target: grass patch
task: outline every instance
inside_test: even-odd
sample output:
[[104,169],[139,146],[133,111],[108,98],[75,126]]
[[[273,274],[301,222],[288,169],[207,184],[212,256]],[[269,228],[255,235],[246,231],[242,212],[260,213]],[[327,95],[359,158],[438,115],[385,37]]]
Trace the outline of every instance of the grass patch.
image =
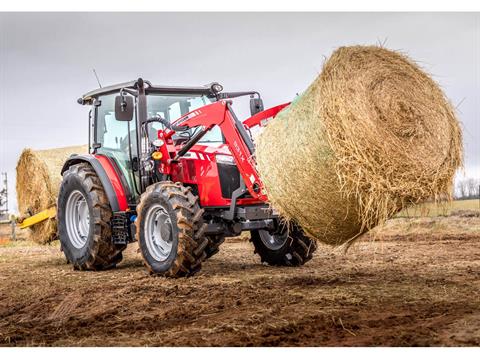
[[453,201],[449,203],[438,203],[428,202],[420,204],[415,206],[409,207],[402,211],[397,214],[396,217],[426,217],[449,216],[453,211],[462,210],[476,210],[480,211],[480,199],[471,199],[469,200],[459,200]]
[[[19,240],[13,241],[9,239],[8,240],[4,240],[0,241],[0,248],[22,247],[44,247],[34,242],[30,240]],[[46,245],[46,247],[59,248],[61,243],[57,240],[50,243]]]

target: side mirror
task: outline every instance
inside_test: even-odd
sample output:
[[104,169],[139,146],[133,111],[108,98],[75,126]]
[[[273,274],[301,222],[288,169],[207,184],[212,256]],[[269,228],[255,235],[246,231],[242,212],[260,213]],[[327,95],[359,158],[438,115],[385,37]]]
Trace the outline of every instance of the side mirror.
[[264,110],[264,107],[263,102],[261,98],[257,98],[251,97],[250,100],[250,108],[251,116],[252,116]]
[[115,116],[116,120],[121,121],[130,121],[133,119],[134,109],[134,100],[132,96],[116,96],[115,99]]

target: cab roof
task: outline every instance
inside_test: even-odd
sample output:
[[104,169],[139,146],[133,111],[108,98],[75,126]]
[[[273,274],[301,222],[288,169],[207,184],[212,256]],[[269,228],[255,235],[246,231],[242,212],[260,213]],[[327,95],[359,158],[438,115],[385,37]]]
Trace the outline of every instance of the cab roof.
[[[182,94],[203,94],[209,96],[215,96],[215,93],[212,88],[215,82],[201,86],[174,86],[156,85],[152,85],[149,81],[143,80],[145,85],[145,93]],[[78,99],[78,104],[87,104],[91,103],[92,99],[105,95],[113,94],[123,89],[137,90],[138,86],[138,82],[142,79],[121,83],[99,88],[95,90],[88,92]]]

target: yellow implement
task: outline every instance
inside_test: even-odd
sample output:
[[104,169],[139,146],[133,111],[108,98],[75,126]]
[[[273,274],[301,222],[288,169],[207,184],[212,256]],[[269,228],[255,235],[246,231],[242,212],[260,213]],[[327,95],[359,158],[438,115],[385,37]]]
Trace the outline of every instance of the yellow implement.
[[56,215],[56,207],[54,206],[49,208],[34,215],[23,220],[23,221],[19,223],[19,227],[23,229],[31,226],[38,223],[50,218],[54,218]]

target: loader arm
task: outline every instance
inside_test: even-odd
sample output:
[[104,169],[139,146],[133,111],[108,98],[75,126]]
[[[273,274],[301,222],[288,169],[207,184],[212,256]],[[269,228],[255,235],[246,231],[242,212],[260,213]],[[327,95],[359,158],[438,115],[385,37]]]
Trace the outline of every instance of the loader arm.
[[288,102],[268,109],[260,112],[249,118],[244,121],[243,123],[247,128],[251,128],[257,126],[263,126],[266,120],[271,117],[275,118],[278,113],[285,108],[290,105],[290,102]]
[[[172,125],[191,128],[200,127],[203,129],[199,132],[178,151],[175,157],[171,159],[164,157],[167,165],[172,165],[209,131],[215,126],[219,126],[223,134],[225,141],[231,152],[244,182],[249,192],[253,198],[263,201],[267,201],[268,199],[265,193],[263,184],[255,167],[254,152],[253,144],[245,129],[245,125],[236,118],[230,106],[232,101],[222,100],[195,110],[174,121]],[[261,120],[274,116],[288,104],[284,104],[261,112],[249,119],[250,120],[250,127],[260,124]],[[166,139],[171,138],[175,131],[169,130],[161,134]]]

